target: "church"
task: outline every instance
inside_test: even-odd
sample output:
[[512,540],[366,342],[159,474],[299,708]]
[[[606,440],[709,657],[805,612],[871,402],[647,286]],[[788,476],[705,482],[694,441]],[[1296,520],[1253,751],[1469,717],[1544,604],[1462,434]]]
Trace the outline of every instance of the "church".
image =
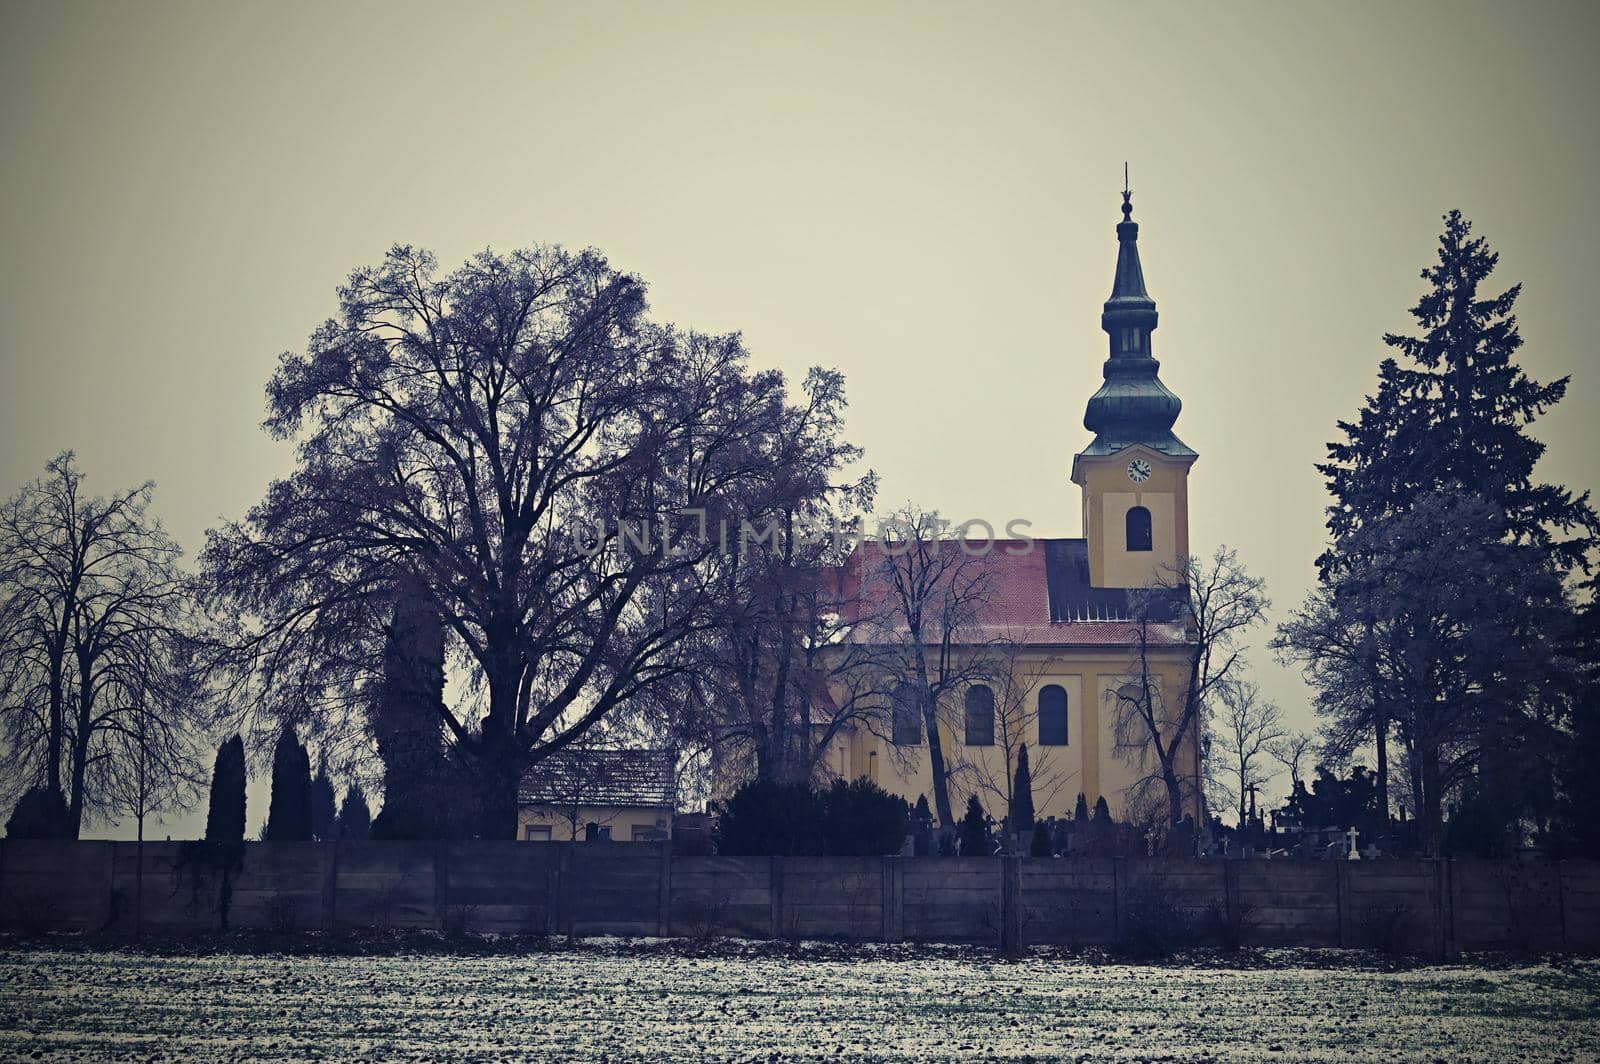
[[[1175,570],[1190,554],[1187,506],[1188,473],[1199,455],[1173,433],[1182,403],[1161,381],[1152,342],[1158,319],[1156,304],[1146,289],[1129,191],[1124,191],[1114,280],[1100,320],[1109,344],[1100,387],[1088,400],[1083,422],[1093,437],[1072,460],[1071,479],[1081,491],[1083,538],[992,541],[969,564],[982,567],[983,592],[970,614],[942,638],[923,632],[926,656],[943,661],[936,713],[939,755],[948,770],[950,804],[957,819],[973,793],[991,817],[1002,818],[1019,747],[1028,747],[1037,817],[1071,815],[1080,793],[1091,808],[1101,796],[1117,820],[1137,817],[1167,802],[1157,765],[1135,729],[1118,729],[1135,676],[1148,677],[1156,719],[1166,719],[1181,704],[1193,651],[1178,590],[1145,591],[1172,582]],[[896,687],[881,726],[832,728],[822,759],[828,773],[847,780],[865,777],[910,802],[935,798],[930,768],[933,752],[916,695],[902,700]],[[866,614],[891,603],[894,583],[883,542],[860,543],[844,567],[848,599]],[[1202,821],[1199,758],[1192,736],[1176,753],[1186,812]],[[858,627],[854,640],[905,644],[908,629],[894,624]],[[1140,626],[1134,610],[1140,594],[1167,599],[1158,621]],[[814,707],[813,723],[834,719],[827,705]],[[847,692],[828,689],[819,698],[842,703]],[[962,668],[981,655],[988,662],[983,668]]]

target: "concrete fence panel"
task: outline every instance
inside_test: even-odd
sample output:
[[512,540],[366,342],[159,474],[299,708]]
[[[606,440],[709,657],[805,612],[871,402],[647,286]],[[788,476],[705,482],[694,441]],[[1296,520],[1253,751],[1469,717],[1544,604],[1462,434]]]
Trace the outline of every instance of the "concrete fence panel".
[[1177,911],[1217,942],[1397,949],[1448,957],[1460,950],[1600,950],[1600,862],[1362,861],[1075,858],[861,858],[675,857],[665,843],[422,842],[252,843],[224,854],[197,844],[0,840],[0,918],[9,930],[178,934],[261,927],[283,931],[364,927],[512,933],[798,937],[846,940],[1101,945]]

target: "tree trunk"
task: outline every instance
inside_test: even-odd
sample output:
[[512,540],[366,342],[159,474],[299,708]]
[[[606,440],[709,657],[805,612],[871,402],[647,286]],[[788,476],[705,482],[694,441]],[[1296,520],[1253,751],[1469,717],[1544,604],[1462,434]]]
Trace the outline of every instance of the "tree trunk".
[[1380,830],[1387,834],[1389,823],[1389,813],[1387,736],[1387,720],[1380,704],[1376,710],[1375,742],[1376,746],[1376,777],[1377,799]]
[[1182,822],[1183,814],[1182,787],[1176,771],[1173,757],[1164,757],[1162,761],[1162,773],[1168,796],[1170,825],[1176,826]]
[[922,696],[929,754],[930,774],[935,799],[936,811],[942,828],[954,827],[955,820],[949,796],[946,767],[942,749],[942,741],[939,730],[936,704],[929,685],[924,681],[922,685]]

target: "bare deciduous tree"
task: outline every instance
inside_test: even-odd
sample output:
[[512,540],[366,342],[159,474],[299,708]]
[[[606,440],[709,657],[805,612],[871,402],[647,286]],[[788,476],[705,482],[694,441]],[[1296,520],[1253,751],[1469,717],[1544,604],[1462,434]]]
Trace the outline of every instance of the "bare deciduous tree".
[[906,506],[880,524],[881,538],[862,546],[864,597],[887,604],[879,621],[878,645],[883,649],[882,666],[892,689],[908,690],[914,696],[924,732],[936,813],[942,829],[955,825],[948,781],[962,769],[943,749],[940,724],[954,719],[956,692],[987,677],[986,641],[979,624],[991,593],[993,571],[987,550],[976,550],[949,535],[948,525],[937,513]]
[[1289,731],[1267,747],[1268,754],[1290,773],[1291,792],[1298,792],[1303,785],[1307,759],[1311,756],[1315,743],[1315,737],[1310,733],[1302,731]]
[[1268,785],[1274,773],[1266,764],[1277,744],[1285,738],[1281,712],[1275,703],[1261,699],[1258,685],[1251,681],[1241,679],[1218,688],[1219,711],[1215,715],[1215,737],[1211,746],[1212,757],[1221,760],[1218,770],[1233,780],[1229,790],[1236,798],[1239,826],[1245,825],[1249,808],[1248,797],[1252,790]]
[[[1117,754],[1143,770],[1133,787],[1135,803],[1156,789],[1164,798],[1169,822],[1176,825],[1183,818],[1185,799],[1194,796],[1199,779],[1185,773],[1179,761],[1192,749],[1195,757],[1209,726],[1209,716],[1224,687],[1238,680],[1244,648],[1239,639],[1263,619],[1267,605],[1262,581],[1248,574],[1231,549],[1219,548],[1208,564],[1192,558],[1165,573],[1161,583],[1134,594],[1134,646],[1127,679],[1115,692],[1113,725]],[[1176,691],[1163,691],[1159,678],[1161,659],[1170,655],[1181,649],[1184,675]]]
[[5,726],[4,751],[11,779],[21,786],[43,785],[64,796],[68,813],[67,832],[75,838],[87,817],[149,810],[153,801],[175,802],[185,796],[195,771],[192,727],[196,705],[185,668],[193,649],[187,630],[193,597],[176,563],[180,550],[148,512],[152,483],[105,497],[87,496],[72,452],[66,452],[49,462],[46,473],[7,501],[0,513],[0,704]]

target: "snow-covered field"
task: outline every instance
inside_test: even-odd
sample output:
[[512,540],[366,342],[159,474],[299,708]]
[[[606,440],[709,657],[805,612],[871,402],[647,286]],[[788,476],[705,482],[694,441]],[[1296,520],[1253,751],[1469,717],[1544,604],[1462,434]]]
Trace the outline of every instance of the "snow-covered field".
[[701,957],[605,948],[499,956],[158,956],[113,952],[0,951],[0,1059],[200,1059],[470,1060],[523,1059],[640,1060],[952,1059],[1343,1060],[1600,1060],[1600,963],[1500,968],[1436,967],[1393,972],[1357,967],[1147,967],[1037,958],[1011,965],[955,952],[902,950],[856,959],[792,959],[776,955]]

